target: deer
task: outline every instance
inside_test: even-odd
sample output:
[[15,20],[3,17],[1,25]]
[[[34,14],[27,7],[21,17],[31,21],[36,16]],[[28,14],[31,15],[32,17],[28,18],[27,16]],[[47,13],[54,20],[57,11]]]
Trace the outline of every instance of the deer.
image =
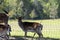
[[39,23],[35,22],[24,22],[22,21],[22,17],[18,17],[18,23],[21,28],[22,28],[25,33],[25,38],[27,36],[27,32],[35,32],[34,35],[34,37],[36,33],[37,33],[39,37],[43,37],[42,31],[43,27],[43,25]]
[[[5,13],[0,13],[0,24],[4,24],[9,26],[8,21],[9,18],[8,13],[6,10],[2,9]],[[9,27],[9,31],[10,29],[9,34],[10,36],[11,28],[12,27]]]

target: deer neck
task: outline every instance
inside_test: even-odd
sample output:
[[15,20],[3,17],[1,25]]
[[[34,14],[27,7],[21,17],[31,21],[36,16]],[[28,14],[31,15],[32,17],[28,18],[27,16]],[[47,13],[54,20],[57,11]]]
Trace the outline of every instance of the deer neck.
[[24,30],[24,26],[22,20],[18,20],[18,23],[20,27]]
[[22,26],[23,25],[22,20],[18,20],[19,25]]

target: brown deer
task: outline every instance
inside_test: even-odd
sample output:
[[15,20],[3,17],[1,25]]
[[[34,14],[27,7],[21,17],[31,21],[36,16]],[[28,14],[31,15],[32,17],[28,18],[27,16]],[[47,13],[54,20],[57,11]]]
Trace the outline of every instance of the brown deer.
[[[3,9],[3,11],[6,13],[0,13],[0,24],[3,24],[4,22],[4,24],[9,26],[8,23],[8,17],[9,19],[8,12],[7,11]],[[9,34],[10,36],[11,27],[9,27],[9,31],[10,29]]]
[[25,33],[25,36],[27,36],[27,32],[29,31],[32,32],[36,32],[34,35],[37,33],[39,36],[39,37],[43,37],[42,32],[41,33],[43,26],[44,25],[34,22],[22,22],[22,17],[19,17],[18,19],[18,23],[21,28],[22,28]]
[[0,23],[3,23],[8,24],[8,12],[6,10],[2,10],[6,13],[0,13]]

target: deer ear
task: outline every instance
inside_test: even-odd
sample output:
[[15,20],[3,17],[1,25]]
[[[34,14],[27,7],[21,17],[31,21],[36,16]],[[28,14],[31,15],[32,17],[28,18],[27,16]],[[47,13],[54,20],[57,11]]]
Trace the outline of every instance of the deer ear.
[[22,19],[22,17],[18,17],[21,19]]
[[21,16],[16,19],[23,19],[25,17]]
[[23,19],[21,18],[23,17],[18,17],[19,20]]
[[22,16],[19,18],[23,19],[25,17]]
[[22,20],[24,18],[22,15]]

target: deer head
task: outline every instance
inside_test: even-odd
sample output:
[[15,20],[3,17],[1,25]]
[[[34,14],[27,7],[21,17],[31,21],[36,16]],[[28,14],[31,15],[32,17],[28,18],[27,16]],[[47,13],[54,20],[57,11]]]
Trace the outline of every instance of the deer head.
[[22,15],[21,17],[18,17],[18,20],[22,20],[23,19]]

